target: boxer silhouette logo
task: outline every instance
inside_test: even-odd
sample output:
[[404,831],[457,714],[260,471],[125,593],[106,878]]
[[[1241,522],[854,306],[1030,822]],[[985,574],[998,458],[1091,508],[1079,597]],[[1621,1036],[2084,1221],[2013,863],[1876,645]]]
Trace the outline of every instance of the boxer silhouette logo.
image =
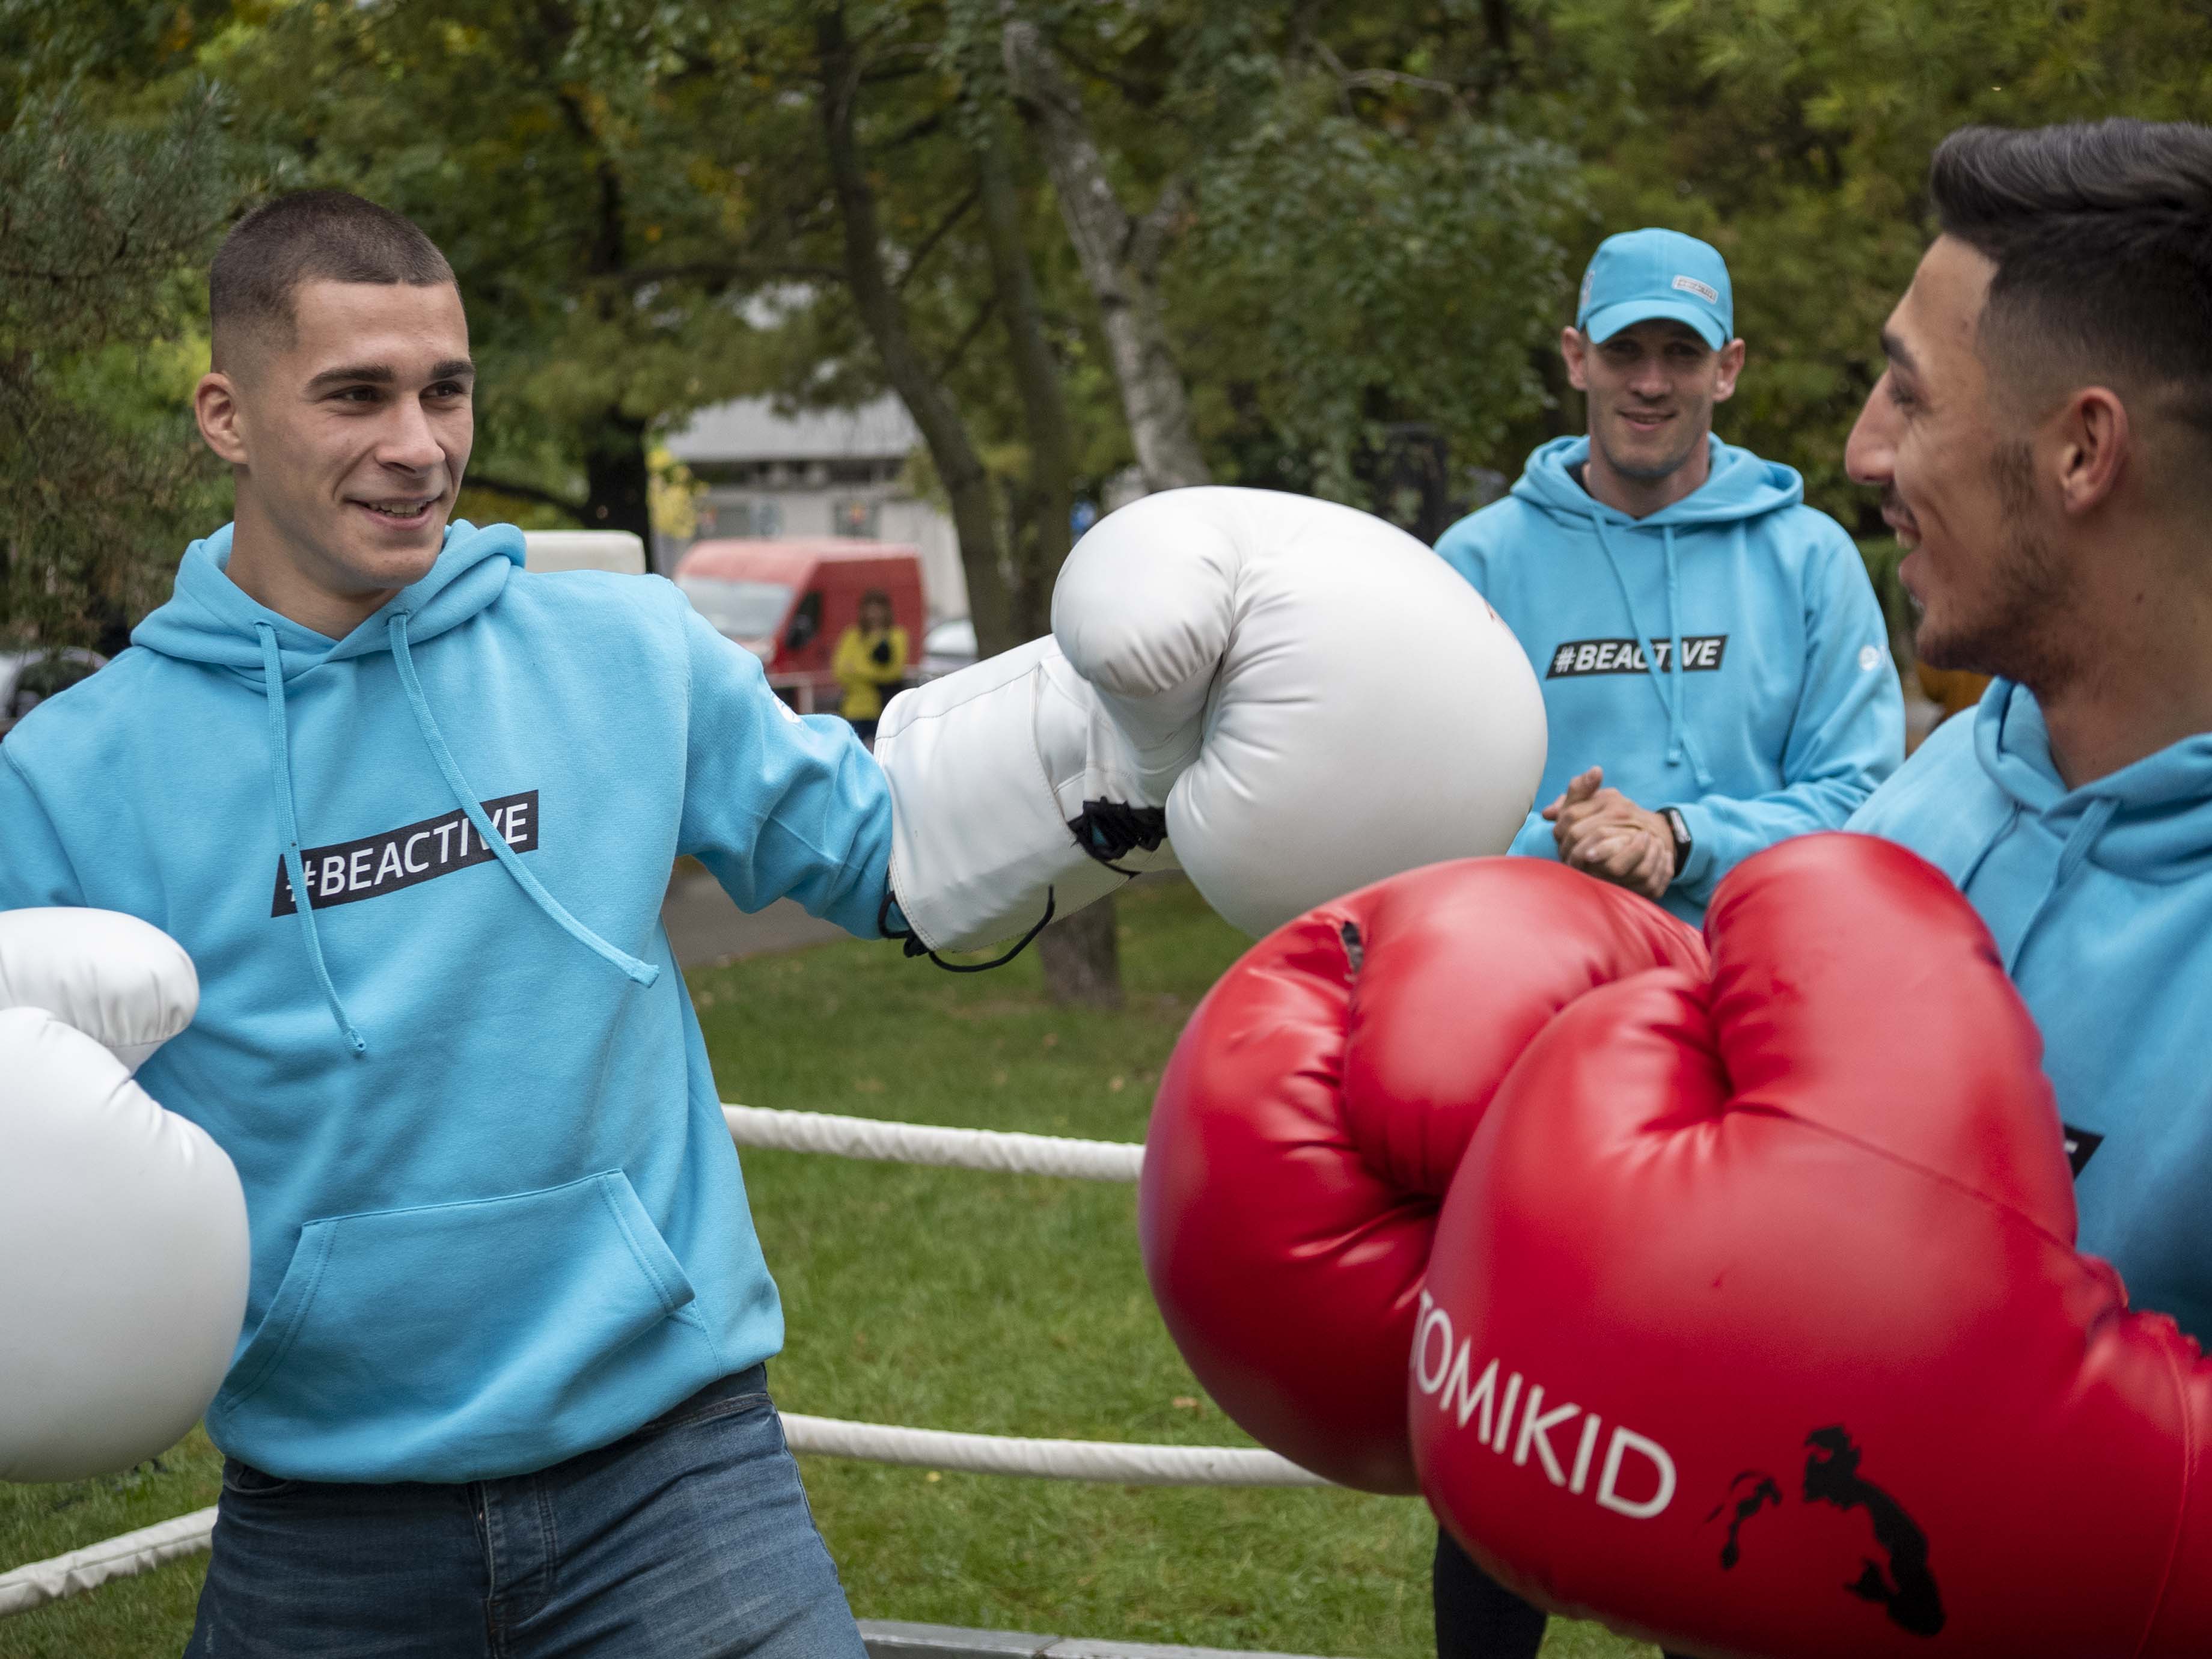
[[[1846,1593],[1884,1607],[1892,1621],[1912,1634],[1934,1638],[1947,1622],[1939,1589],[1929,1566],[1927,1535],[1892,1495],[1860,1475],[1862,1453],[1842,1425],[1814,1430],[1806,1438],[1808,1452],[1802,1488],[1803,1503],[1827,1504],[1842,1510],[1864,1510],[1871,1524],[1875,1542],[1886,1554],[1886,1563],[1863,1556],[1858,1576],[1842,1583]],[[1727,1532],[1719,1559],[1723,1571],[1734,1569],[1741,1559],[1741,1536],[1743,1528],[1768,1507],[1781,1510],[1785,1500],[1777,1478],[1753,1469],[1736,1475],[1722,1503],[1706,1518],[1709,1524],[1728,1515]]]
[[[1528,1468],[1533,1455],[1546,1480],[1578,1497],[1588,1494],[1602,1508],[1632,1519],[1650,1520],[1666,1510],[1676,1492],[1677,1474],[1672,1456],[1657,1443],[1620,1425],[1613,1425],[1593,1491],[1590,1479],[1603,1429],[1600,1416],[1572,1403],[1547,1406],[1547,1388],[1516,1370],[1505,1373],[1495,1357],[1475,1373],[1469,1338],[1455,1342],[1451,1318],[1425,1290],[1411,1361],[1416,1386],[1464,1430],[1472,1423],[1482,1445],[1519,1468]],[[1561,1462],[1561,1452],[1571,1446],[1571,1467]],[[1578,1432],[1567,1427],[1578,1417],[1582,1419]]]

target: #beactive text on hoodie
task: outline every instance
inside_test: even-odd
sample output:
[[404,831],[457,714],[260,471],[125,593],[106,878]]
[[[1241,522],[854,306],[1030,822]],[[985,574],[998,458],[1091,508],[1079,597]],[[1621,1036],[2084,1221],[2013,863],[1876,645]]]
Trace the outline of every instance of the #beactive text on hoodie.
[[770,693],[757,659],[714,632],[666,581],[597,573],[526,574],[519,531],[453,524],[433,571],[337,641],[265,610],[228,579],[228,528],[187,550],[173,592],[109,667],[36,708],[0,748],[0,908],[82,904],[137,915],[181,942],[203,985],[198,1017],[140,1072],[153,1098],[204,1127],[236,1163],[247,1197],[254,1255],[246,1322],[207,1427],[221,1449],[276,1476],[329,1480],[465,1480],[526,1473],[606,1443],[781,1346],[781,1310],[755,1236],[702,1036],[659,917],[673,860],[696,855],[746,909],[783,896],[870,937],[885,886],[891,817],[883,776],[841,720],[799,720]]

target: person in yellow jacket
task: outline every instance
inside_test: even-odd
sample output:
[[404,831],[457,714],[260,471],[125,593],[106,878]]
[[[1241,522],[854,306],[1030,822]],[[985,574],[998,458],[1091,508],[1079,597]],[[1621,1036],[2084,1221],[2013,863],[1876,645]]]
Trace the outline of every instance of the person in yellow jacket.
[[865,743],[872,744],[886,696],[896,690],[907,674],[909,646],[905,630],[895,623],[890,598],[881,590],[871,590],[862,596],[858,621],[842,634],[833,656],[832,672],[842,688],[841,712]]

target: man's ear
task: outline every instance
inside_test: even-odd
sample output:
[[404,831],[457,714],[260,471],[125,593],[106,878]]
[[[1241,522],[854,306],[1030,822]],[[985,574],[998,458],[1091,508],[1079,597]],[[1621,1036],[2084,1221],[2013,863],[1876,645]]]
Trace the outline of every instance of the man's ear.
[[1746,357],[1747,349],[1745,340],[1739,337],[1729,341],[1717,353],[1717,368],[1715,393],[1715,402],[1724,401],[1732,397]]
[[2063,510],[2075,515],[2090,511],[2108,499],[2119,484],[2131,458],[2135,440],[2127,408],[2118,394],[2104,386],[2088,386],[2074,392],[2053,416],[2055,474]]
[[1587,391],[1586,356],[1589,348],[1583,337],[1575,327],[1568,326],[1561,329],[1560,347],[1571,385],[1577,390]]
[[242,404],[231,376],[217,370],[204,375],[196,386],[193,396],[194,416],[204,440],[218,458],[236,467],[247,465],[248,447],[242,426]]

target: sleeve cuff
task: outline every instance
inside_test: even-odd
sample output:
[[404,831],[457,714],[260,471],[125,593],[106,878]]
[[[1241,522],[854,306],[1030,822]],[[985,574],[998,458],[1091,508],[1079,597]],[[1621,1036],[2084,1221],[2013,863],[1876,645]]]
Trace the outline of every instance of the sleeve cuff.
[[1695,803],[1668,803],[1681,816],[1692,839],[1691,852],[1670,886],[1675,890],[1691,890],[1709,882],[1717,861],[1713,839],[1717,831],[1710,814]]
[[1559,861],[1559,854],[1553,823],[1541,817],[1540,813],[1532,811],[1507,849],[1508,855],[1546,858],[1555,862]]

